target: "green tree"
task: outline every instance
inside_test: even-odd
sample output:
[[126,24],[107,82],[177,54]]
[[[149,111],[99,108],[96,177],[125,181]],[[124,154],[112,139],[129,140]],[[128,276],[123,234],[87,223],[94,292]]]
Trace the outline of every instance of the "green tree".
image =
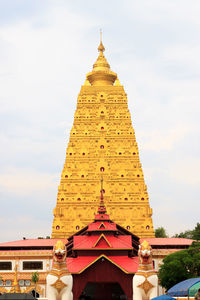
[[161,285],[168,290],[170,288],[174,285],[181,281],[194,277],[196,277],[200,276],[200,243],[198,242],[194,242],[188,249],[176,252],[172,254],[165,257],[159,271],[159,277]]
[[37,272],[33,272],[32,274],[32,278],[31,279],[35,286],[35,293],[34,297],[36,297],[36,293],[37,283],[39,280],[39,273]]
[[193,239],[196,240],[200,240],[200,223],[197,223],[197,224],[194,230],[193,231]]
[[187,230],[178,234],[175,234],[174,237],[183,238],[193,239],[196,240],[200,240],[200,223],[197,223],[196,228],[195,226],[194,230]]
[[184,232],[182,232],[178,234],[175,234],[174,237],[178,238],[182,238],[193,239],[193,231],[191,230],[187,230]]
[[155,229],[155,237],[160,238],[167,238],[168,237],[165,229],[163,228],[165,227],[157,227],[159,228]]

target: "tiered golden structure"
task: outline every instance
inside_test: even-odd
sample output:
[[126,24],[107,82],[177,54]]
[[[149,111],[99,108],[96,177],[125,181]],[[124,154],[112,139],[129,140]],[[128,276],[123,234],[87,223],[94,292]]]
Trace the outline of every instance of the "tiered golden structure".
[[107,61],[103,53],[105,49],[101,41],[98,49],[99,55],[93,66],[93,71],[87,74],[85,83],[81,88],[77,103],[73,126],[71,130],[69,142],[66,153],[66,158],[63,170],[61,176],[61,181],[58,189],[57,204],[54,210],[54,217],[52,234],[52,238],[66,238],[82,228],[92,221],[95,213],[99,204],[100,190],[100,183],[102,176],[104,183],[104,199],[106,207],[111,219],[117,223],[140,237],[154,237],[154,233],[152,221],[152,210],[149,205],[148,195],[139,158],[139,154],[130,114],[127,103],[127,96],[115,73],[110,70],[110,66]]

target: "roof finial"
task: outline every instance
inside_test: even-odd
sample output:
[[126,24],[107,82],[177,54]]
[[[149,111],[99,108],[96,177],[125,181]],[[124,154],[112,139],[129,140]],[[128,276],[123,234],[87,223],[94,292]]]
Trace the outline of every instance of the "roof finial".
[[100,193],[101,191],[100,205],[98,211],[99,214],[105,214],[106,213],[106,209],[104,204],[103,195],[105,191],[104,192],[103,185],[103,178],[101,175],[101,188]]
[[102,29],[100,29],[100,44],[102,41]]
[[100,29],[100,43],[98,49],[99,52],[103,54],[103,53],[105,50],[105,49],[102,42],[102,29]]
[[107,215],[106,208],[104,204],[103,197],[104,192],[105,194],[105,190],[103,188],[103,178],[101,175],[101,188],[100,193],[101,191],[101,196],[100,205],[99,205],[97,214],[95,216],[95,220],[99,221],[99,220],[103,221],[104,220],[109,220],[109,216]]
[[[103,191],[104,193],[103,186],[103,177],[101,177],[101,202],[103,201]],[[102,204],[103,203],[101,203],[101,204]]]
[[100,43],[98,47],[99,54],[97,59],[95,63],[93,64],[93,68],[92,72],[88,73],[86,77],[90,84],[91,85],[98,86],[102,86],[113,85],[118,75],[110,70],[110,66],[107,61],[104,55],[105,48],[102,42],[102,30],[100,30]]

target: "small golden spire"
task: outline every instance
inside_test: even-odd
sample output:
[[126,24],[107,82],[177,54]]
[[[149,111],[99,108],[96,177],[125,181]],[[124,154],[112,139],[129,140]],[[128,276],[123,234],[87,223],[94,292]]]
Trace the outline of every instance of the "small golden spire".
[[99,52],[103,53],[105,50],[105,48],[102,42],[102,29],[100,29],[100,43],[98,49]]
[[118,78],[118,76],[115,81],[115,85],[114,83],[115,86],[120,86],[121,84]]
[[85,86],[90,86],[90,84],[88,80],[86,79],[84,83]]
[[98,213],[101,214],[101,215],[106,213],[106,208],[104,204],[104,200],[103,195],[105,191],[104,192],[103,185],[103,178],[101,175],[101,189],[100,191],[101,195],[100,200],[100,204],[98,209]]
[[95,63],[94,63],[92,72],[88,73],[86,77],[89,82],[91,85],[102,86],[113,85],[118,75],[110,70],[110,66],[107,61],[103,53],[105,50],[105,48],[102,42],[102,30],[100,30],[100,43],[98,47],[99,55]]
[[101,176],[101,190],[103,190],[103,176]]
[[[103,201],[103,192],[104,194],[103,185],[103,177],[101,177],[101,202],[104,202]],[[101,205],[103,203],[99,204]]]

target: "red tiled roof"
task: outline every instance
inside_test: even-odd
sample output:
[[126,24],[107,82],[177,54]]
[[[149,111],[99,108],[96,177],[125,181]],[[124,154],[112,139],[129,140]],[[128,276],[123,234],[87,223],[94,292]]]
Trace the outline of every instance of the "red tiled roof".
[[53,249],[40,249],[28,250],[24,249],[16,250],[17,249],[7,250],[1,249],[0,253],[12,253],[10,254],[15,253],[42,253],[40,254],[45,253],[43,254],[48,253],[53,253]]
[[88,231],[95,231],[97,230],[102,231],[106,230],[104,231],[110,230],[108,231],[112,230],[111,231],[115,230],[113,231],[117,230],[116,225],[115,223],[97,221],[98,222],[94,222],[88,225]]
[[95,220],[103,220],[101,221],[106,220],[110,220],[110,219],[109,215],[105,214],[96,214],[95,216]]
[[99,256],[80,256],[76,258],[67,257],[67,264],[68,270],[72,273],[81,273],[87,268],[94,263],[100,259],[103,258],[108,260],[119,268],[126,273],[134,273],[137,271],[139,263],[138,257],[118,256],[107,256],[103,254]]
[[3,247],[37,247],[52,246],[59,240],[61,240],[66,244],[68,240],[66,239],[25,239],[23,240],[13,241],[4,243],[0,243],[0,248]]
[[151,246],[157,245],[164,246],[170,246],[172,245],[177,246],[184,245],[188,246],[191,245],[194,240],[182,238],[143,238],[139,240],[141,241],[140,242],[144,241],[144,240],[148,241]]
[[[101,239],[100,241],[99,238],[102,236],[100,235],[93,235],[91,236],[74,236],[74,249],[97,249],[95,248],[102,249],[128,249],[132,249],[132,244],[131,236],[124,236],[120,235],[116,237],[114,236],[109,236],[107,235],[103,237],[103,234]],[[104,243],[100,243],[101,240],[102,240],[105,239],[105,241]]]

